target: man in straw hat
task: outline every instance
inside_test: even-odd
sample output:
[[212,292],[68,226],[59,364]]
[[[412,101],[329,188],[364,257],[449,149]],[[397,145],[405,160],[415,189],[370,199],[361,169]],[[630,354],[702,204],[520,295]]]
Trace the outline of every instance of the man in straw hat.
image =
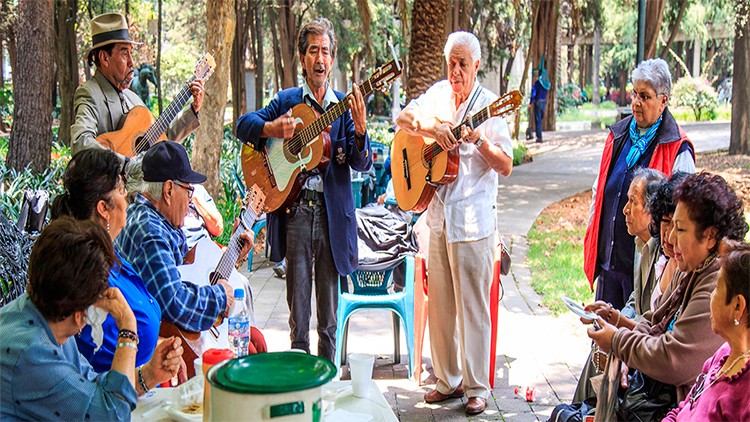
[[[132,46],[142,44],[131,40],[125,16],[115,13],[109,13],[96,16],[91,20],[92,46],[87,55],[89,66],[96,66],[96,71],[93,77],[77,88],[74,101],[75,121],[71,128],[73,153],[93,147],[104,148],[96,139],[99,134],[111,132],[117,129],[122,118],[135,106],[145,106],[139,96],[129,89],[133,74]],[[173,121],[166,132],[167,138],[179,142],[183,140],[200,125],[198,114],[204,95],[203,80],[197,79],[190,84],[193,101],[190,108],[181,111]],[[139,165],[132,165],[127,169],[130,176],[134,170],[139,174],[134,178],[141,179]],[[123,161],[130,161],[123,156],[118,154]]]

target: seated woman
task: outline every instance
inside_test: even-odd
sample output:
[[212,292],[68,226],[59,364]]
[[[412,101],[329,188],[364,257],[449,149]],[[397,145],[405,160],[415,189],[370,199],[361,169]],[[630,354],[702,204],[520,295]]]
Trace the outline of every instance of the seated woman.
[[716,288],[711,296],[711,321],[712,330],[726,341],[703,366],[703,370],[685,399],[666,416],[665,421],[725,420],[730,421],[750,421],[750,353],[750,320],[748,316],[748,304],[750,304],[750,246],[742,245],[727,255],[720,270]]
[[[77,221],[66,217],[55,220],[44,229],[33,247],[29,264],[27,292],[0,309],[0,335],[3,339],[3,349],[0,355],[0,419],[53,420],[129,420],[131,411],[135,408],[138,395],[175,376],[179,369],[183,350],[179,338],[165,340],[156,348],[150,361],[136,371],[135,363],[139,340],[136,334],[136,319],[120,291],[107,285],[109,270],[116,260],[110,237],[101,226],[91,221]],[[111,370],[101,373],[95,372],[70,338],[80,332],[86,323],[87,311],[93,304],[112,314],[119,331]]]
[[[678,400],[682,400],[687,394],[703,363],[721,344],[721,338],[712,333],[710,317],[710,294],[715,289],[719,266],[717,256],[720,243],[724,240],[742,240],[748,228],[744,220],[742,202],[722,177],[705,173],[688,175],[676,188],[673,196],[676,204],[673,220],[674,227],[669,236],[669,240],[674,246],[675,259],[679,270],[666,291],[659,307],[644,314],[640,322],[633,329],[617,328],[599,317],[600,329],[589,328],[588,334],[602,350],[609,352],[629,367],[656,381],[675,386]],[[627,388],[627,382],[622,382],[622,387]],[[597,406],[597,418],[600,411]]]
[[[112,242],[125,226],[127,206],[124,175],[121,173],[122,165],[116,154],[109,150],[95,148],[82,151],[73,156],[65,172],[63,180],[65,191],[54,200],[52,208],[52,217],[69,216],[81,221],[90,220],[106,229]],[[118,258],[109,271],[108,285],[119,289],[135,315],[140,342],[135,365],[142,365],[149,360],[158,340],[161,317],[160,307],[148,291],[144,283],[129,263],[115,252]],[[118,341],[118,327],[113,317],[109,314],[102,324],[103,338],[96,341],[92,335],[92,326],[87,324],[76,338],[78,348],[97,372],[103,372],[111,366]]]

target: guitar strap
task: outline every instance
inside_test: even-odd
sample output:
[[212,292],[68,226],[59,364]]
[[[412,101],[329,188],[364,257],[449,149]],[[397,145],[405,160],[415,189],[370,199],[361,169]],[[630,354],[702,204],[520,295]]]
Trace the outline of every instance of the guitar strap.
[[[476,102],[478,98],[479,93],[480,93],[482,88],[481,84],[477,84],[477,88],[476,88],[472,97],[469,103],[466,108],[463,116],[459,122],[459,124],[463,122],[466,118],[468,114],[468,112],[472,109]],[[472,129],[474,129],[473,125],[470,125]]]

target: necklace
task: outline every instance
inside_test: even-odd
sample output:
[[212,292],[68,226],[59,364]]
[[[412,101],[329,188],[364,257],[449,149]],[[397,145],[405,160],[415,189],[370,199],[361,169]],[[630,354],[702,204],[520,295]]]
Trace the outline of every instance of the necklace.
[[707,374],[701,373],[696,380],[696,382],[691,390],[690,395],[691,407],[703,393],[713,385],[729,371],[739,361],[744,358],[750,358],[750,349],[749,349],[739,356],[728,366],[723,370],[719,371],[714,380],[709,383],[708,386],[704,386],[705,379]]

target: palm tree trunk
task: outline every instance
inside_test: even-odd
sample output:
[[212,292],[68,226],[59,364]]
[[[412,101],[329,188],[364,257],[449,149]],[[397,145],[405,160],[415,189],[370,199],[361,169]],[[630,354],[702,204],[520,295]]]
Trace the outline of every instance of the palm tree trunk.
[[414,0],[412,12],[412,22],[411,45],[408,58],[409,66],[409,72],[407,84],[407,99],[414,99],[424,92],[434,83],[444,77],[444,70],[445,60],[441,49],[446,40],[446,35],[444,30],[445,18],[448,8],[448,0]]

